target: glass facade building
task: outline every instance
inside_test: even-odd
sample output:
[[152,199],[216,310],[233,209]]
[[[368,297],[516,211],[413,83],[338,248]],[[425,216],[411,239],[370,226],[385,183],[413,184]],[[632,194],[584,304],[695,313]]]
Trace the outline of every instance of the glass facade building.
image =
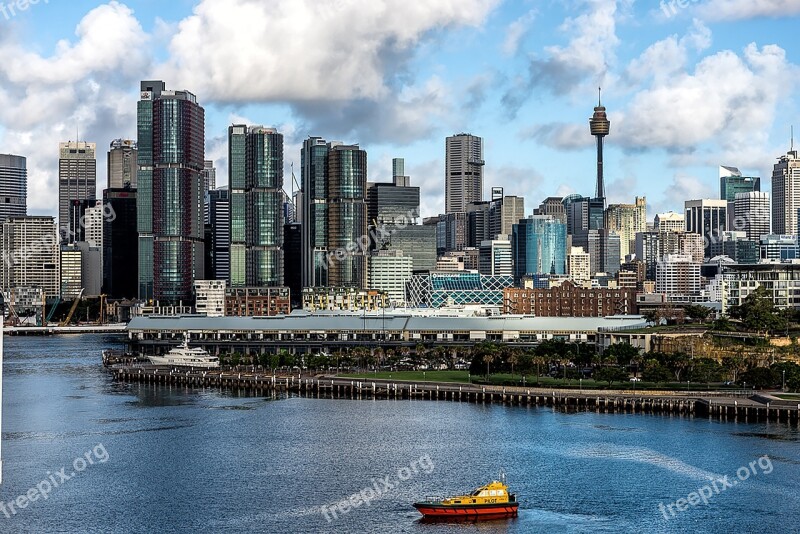
[[319,137],[310,137],[304,141],[301,151],[302,183],[301,182],[303,204],[301,211],[302,235],[302,287],[328,287],[328,229],[327,225],[328,213],[328,193],[327,160],[330,147],[326,141]]
[[146,81],[142,83],[138,112],[138,140],[139,144],[137,180],[139,201],[137,206],[140,241],[139,298],[146,300],[154,300],[166,305],[193,301],[193,280],[204,278],[203,170],[204,166],[204,109],[197,104],[195,95],[186,91],[167,91],[162,81]]
[[512,248],[514,260],[514,276],[517,281],[523,277],[538,274],[566,274],[567,246],[567,225],[549,216],[532,216],[521,220],[513,226],[512,241]]
[[27,215],[27,177],[26,158],[21,156],[0,154],[0,225],[7,217],[23,217]]

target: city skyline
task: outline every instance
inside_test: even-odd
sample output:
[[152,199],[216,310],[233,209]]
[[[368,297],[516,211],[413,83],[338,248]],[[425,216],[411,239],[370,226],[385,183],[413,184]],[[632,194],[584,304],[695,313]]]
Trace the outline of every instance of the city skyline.
[[[408,174],[422,190],[421,215],[444,213],[442,139],[464,130],[485,138],[484,198],[492,186],[503,186],[508,194],[527,197],[532,207],[548,196],[572,193],[593,196],[596,178],[594,142],[586,127],[600,86],[613,128],[605,144],[605,178],[608,203],[630,203],[635,195],[647,197],[649,214],[679,209],[687,198],[715,198],[717,166],[727,164],[764,179],[763,191],[769,191],[772,164],[789,149],[789,126],[799,104],[791,95],[798,78],[790,26],[800,9],[769,1],[750,5],[710,0],[667,15],[657,7],[622,1],[577,1],[577,16],[559,5],[532,9],[530,4],[474,0],[452,9],[448,2],[421,8],[411,21],[392,1],[370,3],[367,13],[382,21],[395,12],[398,20],[379,24],[380,29],[353,27],[353,36],[393,50],[387,57],[359,51],[336,31],[338,19],[357,7],[352,2],[332,2],[324,16],[308,22],[301,32],[331,29],[321,34],[361,69],[341,69],[337,76],[350,77],[304,87],[291,77],[278,84],[228,84],[228,89],[197,75],[201,66],[236,77],[225,64],[229,48],[210,50],[223,25],[296,27],[284,18],[308,15],[308,3],[274,17],[259,7],[247,20],[236,2],[223,9],[213,0],[198,2],[192,14],[186,5],[149,6],[141,2],[98,4],[82,0],[67,7],[43,3],[0,22],[19,31],[28,26],[51,28],[53,37],[40,37],[26,48],[16,43],[13,30],[6,45],[15,51],[0,69],[8,80],[0,95],[18,104],[0,112],[0,151],[28,157],[31,214],[55,214],[52,190],[56,174],[54,145],[78,136],[105,149],[113,138],[134,138],[138,80],[162,77],[174,88],[193,91],[207,108],[206,155],[215,162],[222,186],[227,177],[227,125],[238,123],[272,125],[286,136],[285,164],[299,163],[300,144],[309,135],[359,144],[370,153],[371,181],[389,181],[392,157],[404,157]],[[286,43],[265,55],[257,43],[243,61],[279,78],[298,53],[292,36],[281,33]],[[302,57],[300,65],[322,79],[331,72],[329,50]],[[71,55],[75,72],[48,68],[65,60],[64,50],[50,54],[58,37]],[[209,23],[208,44],[196,43],[198,23]],[[42,109],[26,93],[58,103]],[[56,94],[54,87],[68,83],[71,95]],[[147,52],[131,52],[139,42],[148,42]],[[105,150],[98,150],[98,166],[105,168]],[[162,30],[169,26],[176,31],[170,40]],[[746,24],[769,19],[769,25]]]

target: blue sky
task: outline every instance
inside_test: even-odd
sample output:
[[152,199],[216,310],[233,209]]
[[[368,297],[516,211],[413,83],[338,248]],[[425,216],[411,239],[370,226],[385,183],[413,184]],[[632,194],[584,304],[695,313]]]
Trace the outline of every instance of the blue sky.
[[288,164],[298,162],[301,140],[309,135],[361,144],[369,153],[370,180],[390,180],[391,157],[404,157],[413,185],[422,186],[424,216],[443,211],[444,137],[464,130],[485,138],[485,196],[493,185],[525,197],[528,214],[546,195],[594,192],[594,149],[587,127],[600,84],[612,124],[606,152],[607,193],[611,202],[633,202],[634,195],[647,196],[650,219],[657,211],[682,210],[684,200],[718,195],[718,165],[730,165],[768,179],[774,160],[789,149],[789,125],[799,125],[800,42],[796,37],[800,0],[690,0],[686,8],[642,0],[443,0],[414,3],[398,0],[201,0],[108,2],[44,0],[21,11],[0,10],[0,151],[28,156],[30,214],[55,214],[57,193],[57,142],[79,137],[99,144],[98,189],[105,187],[105,150],[115,137],[135,137],[135,106],[140,79],[164,79],[168,88],[192,90],[206,110],[206,156],[217,161],[219,184],[226,182],[226,126],[235,121],[278,127],[286,137],[286,190],[290,190]]

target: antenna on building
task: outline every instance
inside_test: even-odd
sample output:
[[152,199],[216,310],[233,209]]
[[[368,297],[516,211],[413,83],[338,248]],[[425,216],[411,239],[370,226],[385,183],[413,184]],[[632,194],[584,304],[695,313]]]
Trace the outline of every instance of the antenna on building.
[[792,152],[794,151],[793,140],[793,125],[789,127],[791,132],[790,137],[790,152]]

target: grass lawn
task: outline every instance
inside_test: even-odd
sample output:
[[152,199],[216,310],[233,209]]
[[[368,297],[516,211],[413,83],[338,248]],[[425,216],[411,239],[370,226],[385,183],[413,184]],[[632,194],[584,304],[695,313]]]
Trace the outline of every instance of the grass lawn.
[[[671,390],[680,391],[689,389],[693,391],[710,389],[714,390],[721,389],[718,384],[711,384],[708,388],[705,383],[691,383],[688,388],[686,382],[660,384],[645,382],[615,382],[609,387],[608,382],[598,382],[592,379],[585,379],[581,382],[576,379],[553,378],[548,376],[542,376],[537,379],[529,375],[525,380],[524,386],[535,387],[546,387],[577,389],[582,388],[590,389],[641,390],[645,389],[654,390]],[[415,381],[463,383],[474,382],[485,383],[485,376],[470,375],[468,371],[450,370],[444,371],[396,371],[392,372],[348,373],[337,375],[343,378],[394,380],[407,381]],[[518,374],[513,375],[506,374],[491,374],[489,383],[495,385],[506,385],[523,386],[522,376]]]
[[787,394],[781,393],[783,394],[775,394],[774,396],[784,400],[790,400],[794,401],[795,400],[800,401],[800,394]]

